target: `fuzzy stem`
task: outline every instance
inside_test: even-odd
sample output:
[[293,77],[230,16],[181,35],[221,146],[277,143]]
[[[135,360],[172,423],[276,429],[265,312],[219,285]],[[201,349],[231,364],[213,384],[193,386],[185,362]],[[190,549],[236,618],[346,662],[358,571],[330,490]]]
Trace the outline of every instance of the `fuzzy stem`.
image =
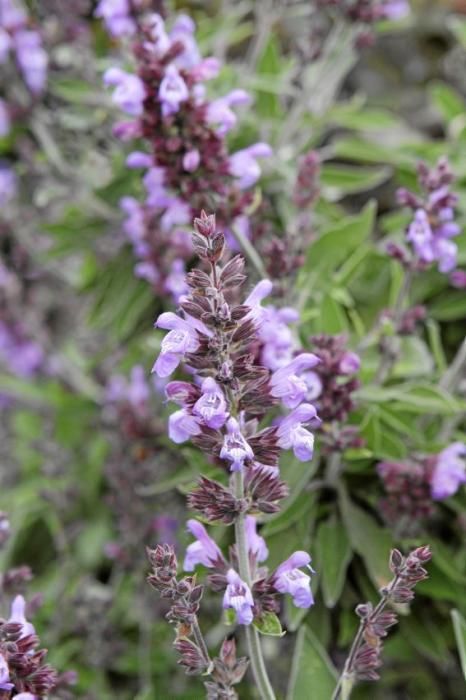
[[[258,631],[252,624],[246,626],[246,636],[249,656],[252,670],[257,687],[262,700],[275,700],[275,695],[268,676],[264,661]],[[245,526],[245,514],[240,514],[235,523],[235,535],[238,559],[239,571],[240,577],[250,588],[252,584]],[[234,473],[235,494],[237,498],[244,498],[244,480],[242,470]]]
[[192,623],[192,629],[194,637],[198,646],[202,652],[205,658],[205,660],[209,668],[209,674],[212,663],[208,650],[207,646],[200,628],[197,616],[196,614]]

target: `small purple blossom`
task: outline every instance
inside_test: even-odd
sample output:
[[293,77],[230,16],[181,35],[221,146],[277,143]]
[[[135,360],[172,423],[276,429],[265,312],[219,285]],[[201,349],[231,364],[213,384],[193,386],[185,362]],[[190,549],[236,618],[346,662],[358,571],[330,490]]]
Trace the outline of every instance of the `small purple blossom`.
[[112,97],[112,101],[123,111],[132,116],[140,116],[143,111],[143,103],[146,96],[145,86],[139,77],[115,67],[107,70],[103,76],[104,82],[107,86],[111,86],[115,87]]
[[224,441],[220,453],[220,458],[231,462],[231,471],[239,471],[243,468],[245,460],[253,459],[254,454],[252,449],[241,433],[238,421],[232,417],[227,421],[227,432],[224,437]]
[[237,122],[236,114],[231,109],[233,106],[250,104],[251,98],[248,93],[240,89],[236,89],[226,95],[211,102],[208,107],[207,114],[208,121],[216,127],[217,134],[223,136],[235,126]]
[[157,327],[166,329],[170,331],[162,342],[160,354],[155,363],[152,371],[156,372],[159,377],[167,377],[176,369],[186,353],[191,352],[195,352],[199,346],[199,341],[196,331],[188,322],[171,312],[164,312],[159,317],[155,325]]
[[165,75],[160,85],[158,96],[162,104],[162,113],[166,116],[178,112],[180,108],[181,103],[186,101],[189,96],[188,88],[184,80],[175,65],[168,65]]
[[35,94],[41,93],[44,89],[47,75],[48,59],[47,54],[43,48],[40,34],[32,30],[22,30],[15,33],[14,40],[17,61],[25,82],[30,91]]
[[35,630],[32,624],[28,622],[25,616],[26,608],[26,601],[22,595],[17,595],[12,602],[10,612],[10,616],[8,622],[18,623],[22,625],[22,631],[21,636],[24,637],[30,635],[35,634]]
[[229,569],[226,576],[228,584],[223,599],[223,609],[232,608],[236,613],[237,621],[239,624],[248,625],[252,623],[253,619],[253,612],[254,600],[250,588],[233,569]]
[[16,175],[10,167],[0,161],[0,207],[2,207],[8,203],[16,194],[17,188],[17,182]]
[[199,419],[192,415],[185,409],[181,409],[170,415],[169,420],[168,431],[170,439],[175,443],[180,444],[186,441],[193,435],[198,435],[201,431],[200,423]]
[[225,423],[229,415],[226,400],[222,390],[212,377],[207,377],[202,383],[201,387],[202,395],[193,406],[193,413],[201,418],[208,427],[216,430],[220,429]]
[[439,453],[432,476],[431,483],[431,492],[434,500],[442,500],[454,495],[462,484],[466,483],[466,445],[461,442],[455,442]]
[[257,534],[257,521],[255,517],[248,515],[245,519],[245,524],[247,544],[249,554],[252,555],[257,562],[264,562],[268,557],[269,552],[265,542],[264,538]]
[[286,366],[279,369],[273,373],[270,380],[271,390],[271,395],[282,400],[283,404],[289,408],[295,408],[302,402],[306,395],[308,387],[304,379],[299,376],[304,370],[308,370],[315,366],[319,363],[319,357],[310,353],[301,353]]
[[314,600],[310,586],[311,577],[300,570],[301,567],[307,567],[312,571],[309,566],[311,558],[305,551],[297,551],[278,567],[273,575],[274,585],[277,591],[281,593],[288,593],[292,596],[295,606],[301,608],[308,608],[314,604]]
[[103,20],[107,29],[112,36],[119,37],[126,35],[132,35],[136,30],[136,24],[131,15],[129,0],[100,0],[95,11],[95,16]]
[[204,526],[193,518],[187,521],[187,528],[194,536],[197,539],[187,547],[186,554],[183,566],[185,571],[193,571],[198,564],[201,564],[208,568],[214,568],[219,562],[223,562],[223,556],[218,546],[215,542],[208,534]]
[[286,417],[281,422],[278,428],[278,445],[284,449],[292,449],[296,458],[301,461],[308,461],[313,457],[314,436],[303,426],[311,421],[318,420],[316,410],[313,405],[304,403],[297,407]]
[[232,175],[236,178],[240,189],[246,189],[252,186],[257,182],[261,175],[261,169],[257,161],[258,158],[270,157],[273,152],[269,145],[265,143],[258,142],[233,154],[230,158],[230,168]]
[[351,351],[346,351],[340,361],[339,366],[340,374],[346,375],[350,375],[355,373],[359,371],[361,365],[361,361],[359,356],[355,353]]
[[183,168],[188,172],[194,172],[198,167],[200,163],[201,157],[199,151],[196,149],[189,151],[183,156]]

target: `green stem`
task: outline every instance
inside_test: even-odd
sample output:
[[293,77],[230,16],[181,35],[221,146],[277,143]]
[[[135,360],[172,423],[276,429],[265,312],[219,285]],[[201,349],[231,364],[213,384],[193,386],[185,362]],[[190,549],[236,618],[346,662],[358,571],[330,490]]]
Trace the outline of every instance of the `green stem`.
[[[249,656],[252,670],[259,693],[262,700],[275,700],[275,695],[268,676],[264,661],[258,632],[253,624],[246,626],[246,636]],[[235,532],[239,571],[240,577],[250,588],[252,584],[246,535],[245,522],[245,514],[240,514],[235,523]],[[235,494],[237,498],[244,498],[244,480],[242,471],[237,471],[234,476],[235,490]]]

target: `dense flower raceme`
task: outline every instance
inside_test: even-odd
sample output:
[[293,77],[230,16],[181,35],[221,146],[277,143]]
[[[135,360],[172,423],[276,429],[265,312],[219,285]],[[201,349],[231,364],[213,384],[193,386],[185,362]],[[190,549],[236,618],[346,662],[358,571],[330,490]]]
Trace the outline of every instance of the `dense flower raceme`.
[[431,455],[408,462],[383,462],[378,465],[377,470],[387,494],[381,502],[381,508],[387,522],[405,532],[415,532],[421,524],[435,513],[435,501],[441,501],[453,496],[466,481],[466,444],[456,441],[436,455]]
[[404,189],[398,190],[398,199],[401,204],[410,207],[414,213],[414,217],[407,230],[406,239],[410,244],[413,252],[414,258],[410,260],[398,246],[390,245],[389,252],[403,261],[407,265],[424,267],[436,263],[440,272],[445,273],[451,273],[455,270],[457,262],[457,246],[452,239],[460,234],[460,227],[454,220],[457,196],[449,190],[454,178],[452,171],[446,158],[441,158],[435,167],[429,168],[423,163],[419,164],[418,171],[419,185],[422,191],[421,196]]
[[409,3],[405,0],[316,0],[316,4],[321,7],[328,7],[339,12],[349,21],[366,24],[371,24],[382,19],[395,20],[401,19],[409,13]]
[[[177,301],[186,291],[184,279],[186,261],[193,256],[188,229],[192,218],[202,209],[214,206],[223,227],[238,228],[248,236],[249,224],[247,214],[255,198],[251,189],[261,175],[259,159],[270,156],[272,151],[266,143],[257,143],[230,155],[224,137],[238,122],[233,108],[250,103],[250,96],[239,88],[216,100],[207,100],[205,82],[217,76],[220,65],[213,57],[202,59],[195,38],[193,21],[185,15],[179,16],[168,31],[160,15],[148,14],[139,22],[133,48],[138,74],[129,73],[118,68],[110,68],[104,75],[104,82],[113,88],[113,102],[133,119],[115,125],[115,134],[123,139],[142,138],[146,144],[144,151],[135,151],[128,156],[127,165],[131,168],[141,168],[146,171],[143,180],[147,196],[143,204],[131,197],[123,197],[121,206],[127,217],[124,228],[139,261],[134,273],[150,282],[156,290],[170,293]],[[126,14],[117,12],[115,4],[102,2],[97,10],[102,16],[111,5],[117,33]]]
[[[313,437],[307,426],[318,423],[317,412],[311,404],[305,402],[306,386],[300,376],[318,363],[318,358],[310,353],[301,353],[274,372],[256,361],[260,330],[265,310],[260,304],[271,290],[270,281],[264,280],[255,287],[242,304],[233,304],[230,299],[245,280],[243,259],[237,255],[221,266],[225,245],[224,235],[217,231],[215,218],[202,212],[201,219],[195,219],[194,250],[209,270],[194,269],[186,276],[190,294],[180,298],[181,315],[165,312],[158,319],[156,325],[168,331],[153,369],[161,378],[171,375],[182,361],[193,375],[193,382],[171,381],[166,386],[167,399],[180,405],[169,419],[169,435],[177,444],[190,439],[229,475],[228,486],[203,476],[188,497],[188,505],[211,523],[236,524],[244,533],[243,546],[236,542],[227,558],[202,523],[194,519],[188,520],[188,528],[194,539],[185,552],[184,569],[190,574],[199,564],[209,570],[208,582],[212,589],[223,593],[223,607],[233,611],[239,625],[249,625],[266,614],[280,611],[278,594],[289,594],[297,607],[307,608],[314,603],[310,585],[310,556],[304,551],[296,552],[270,573],[264,565],[268,555],[266,543],[257,530],[256,514],[276,512],[280,500],[287,494],[286,486],[280,478],[278,465],[280,450],[292,450],[299,461],[312,459]],[[180,649],[184,665],[201,672],[207,664],[202,644],[196,639]],[[274,427],[259,429],[259,421],[280,403],[289,414],[275,417]],[[173,560],[161,545],[157,554],[150,553],[151,560]],[[160,572],[148,579],[164,596]],[[172,620],[175,605],[168,615]],[[173,567],[171,581],[177,575]],[[249,561],[245,568],[244,557]]]

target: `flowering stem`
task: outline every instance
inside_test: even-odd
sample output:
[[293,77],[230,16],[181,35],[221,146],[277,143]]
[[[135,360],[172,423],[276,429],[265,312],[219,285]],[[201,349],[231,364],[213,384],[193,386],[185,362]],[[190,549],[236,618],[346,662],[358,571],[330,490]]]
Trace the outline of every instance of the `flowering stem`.
[[[395,589],[400,579],[400,576],[395,576],[389,586],[381,593],[382,597],[370,615],[365,619],[361,620],[358,631],[354,639],[342,673],[338,682],[331,700],[340,700],[338,699],[348,700],[355,681],[353,665],[356,655],[363,641],[364,633],[369,624],[376,620],[378,616],[386,606],[394,589]],[[344,695],[342,695],[344,687],[345,691]]]
[[[275,695],[268,676],[264,661],[258,632],[252,623],[246,626],[246,634],[248,650],[252,670],[257,687],[262,700],[275,700]],[[251,576],[245,526],[245,514],[240,514],[235,522],[235,535],[238,559],[239,572],[241,577],[246,584],[251,588]],[[235,494],[237,498],[244,498],[244,480],[242,471],[237,471],[234,475]]]

